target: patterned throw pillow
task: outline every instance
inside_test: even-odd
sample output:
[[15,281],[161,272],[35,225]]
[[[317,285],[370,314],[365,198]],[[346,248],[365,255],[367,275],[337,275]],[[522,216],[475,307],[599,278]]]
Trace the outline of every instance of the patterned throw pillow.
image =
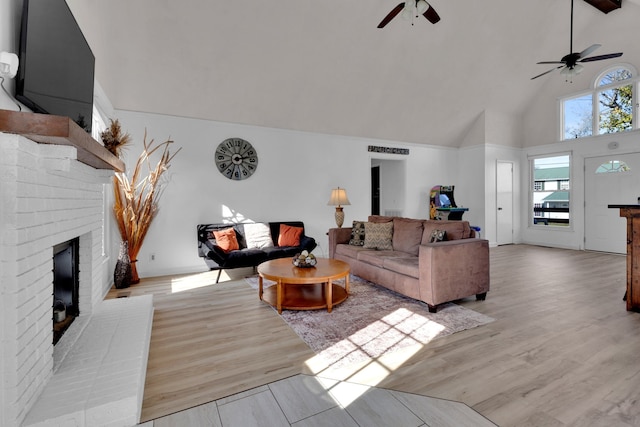
[[365,236],[365,221],[353,221],[351,236],[349,241],[349,245],[358,246],[364,246]]
[[392,222],[382,223],[377,223],[365,222],[365,235],[364,248],[368,248],[382,250],[392,250],[393,224]]
[[446,237],[446,232],[447,231],[443,230],[436,229],[432,231],[429,242],[432,243],[437,242],[444,241]]

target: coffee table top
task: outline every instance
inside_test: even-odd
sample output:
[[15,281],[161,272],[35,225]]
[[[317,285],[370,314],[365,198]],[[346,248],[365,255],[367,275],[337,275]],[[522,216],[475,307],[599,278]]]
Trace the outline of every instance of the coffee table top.
[[309,268],[301,268],[293,266],[291,258],[283,258],[265,262],[259,265],[257,269],[259,275],[267,279],[275,281],[283,280],[281,281],[288,284],[304,284],[324,282],[345,277],[349,272],[350,268],[349,264],[343,261],[333,259],[317,258],[317,263],[315,267]]

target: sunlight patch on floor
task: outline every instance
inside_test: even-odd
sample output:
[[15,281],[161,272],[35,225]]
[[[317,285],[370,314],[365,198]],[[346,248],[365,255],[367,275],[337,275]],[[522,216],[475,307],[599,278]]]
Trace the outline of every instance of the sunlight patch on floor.
[[[215,277],[217,273],[208,271],[201,273],[193,274],[186,276],[173,278],[171,281],[171,293],[177,293],[199,288],[215,285]],[[228,276],[224,272],[221,276],[221,280],[228,280]]]
[[[446,328],[418,313],[402,308],[363,328],[306,361],[305,365],[314,375],[329,379],[359,383],[361,387],[348,386],[344,393],[334,387],[343,387],[342,384],[329,381],[322,382],[328,389],[340,396],[340,404],[345,406],[354,401],[369,388],[380,383],[394,371],[403,365]],[[355,355],[362,361],[350,363],[344,362]],[[420,329],[420,335],[415,334]]]

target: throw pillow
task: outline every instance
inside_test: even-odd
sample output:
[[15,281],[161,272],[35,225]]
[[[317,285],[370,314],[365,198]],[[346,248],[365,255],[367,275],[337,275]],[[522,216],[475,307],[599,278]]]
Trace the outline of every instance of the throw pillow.
[[300,238],[303,231],[303,227],[295,227],[284,224],[280,224],[280,230],[278,240],[278,246],[300,246]]
[[436,229],[432,231],[429,242],[432,243],[437,242],[444,241],[446,237],[446,231],[437,229]]
[[393,222],[394,226],[392,243],[394,250],[408,253],[418,257],[419,251],[419,247],[421,243],[423,231],[423,220],[403,218],[394,218]]
[[365,221],[353,221],[352,228],[351,237],[349,241],[349,245],[358,246],[364,246],[365,236]]
[[273,242],[269,225],[265,223],[249,223],[247,224],[243,224],[245,233],[247,248],[255,248],[260,249],[269,247],[273,247]]
[[364,248],[384,250],[392,250],[393,222],[381,223],[377,223],[365,222],[365,235]]
[[237,240],[236,233],[233,227],[225,229],[212,231],[218,246],[227,253],[233,250],[239,250],[239,245]]

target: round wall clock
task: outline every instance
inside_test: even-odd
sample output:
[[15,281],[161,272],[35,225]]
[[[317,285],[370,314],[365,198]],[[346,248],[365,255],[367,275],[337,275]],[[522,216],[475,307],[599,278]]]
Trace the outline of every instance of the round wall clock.
[[249,142],[240,138],[229,138],[220,143],[217,148],[215,154],[215,162],[218,170],[226,177],[233,180],[242,180],[250,177],[256,171],[258,163],[258,159],[257,152]]

